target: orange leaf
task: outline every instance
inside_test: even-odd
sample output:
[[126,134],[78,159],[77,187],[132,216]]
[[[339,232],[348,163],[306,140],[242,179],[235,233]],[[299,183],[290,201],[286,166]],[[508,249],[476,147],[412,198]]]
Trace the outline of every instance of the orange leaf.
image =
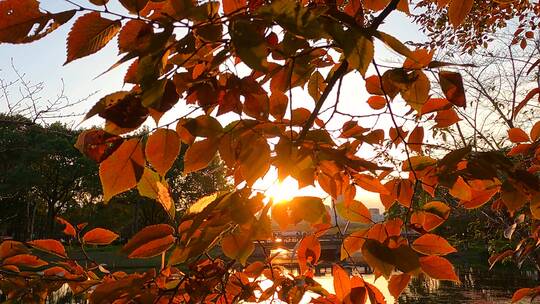
[[102,228],[95,228],[85,233],[82,239],[84,243],[94,245],[107,245],[111,243],[119,237],[119,235],[109,230]]
[[378,76],[374,75],[373,76],[367,77],[365,80],[365,84],[367,92],[373,95],[384,95],[384,93],[382,89],[381,88],[380,79]]
[[370,96],[367,101],[367,102],[372,109],[378,110],[383,109],[386,105],[386,99],[382,96],[374,95],[376,96]]
[[145,154],[148,161],[160,175],[164,176],[171,167],[176,159],[180,151],[180,139],[177,133],[173,130],[159,128],[148,139],[145,149]]
[[142,50],[146,49],[150,44],[153,33],[153,29],[151,25],[141,20],[129,20],[124,26],[120,32],[118,38],[118,47],[121,52],[128,52]]
[[211,161],[214,157],[217,151],[218,147],[218,140],[213,138],[209,138],[204,140],[195,142],[188,148],[184,157],[184,174],[186,174],[200,170],[206,168]]
[[400,274],[396,274],[391,276],[390,279],[388,283],[388,288],[391,295],[396,299],[398,299],[400,295],[407,286],[411,278],[412,277],[408,274],[404,273]]
[[174,236],[168,235],[162,238],[152,240],[145,244],[137,248],[131,252],[128,256],[130,258],[150,258],[161,254],[166,251],[174,244],[175,240]]
[[225,14],[230,14],[243,8],[246,7],[246,0],[223,0],[223,10]]
[[463,22],[471,10],[474,4],[474,0],[451,0],[448,9],[448,17],[451,24],[456,28],[460,26]]
[[316,265],[320,257],[321,253],[321,246],[319,241],[315,235],[310,235],[305,237],[301,240],[297,250],[298,262],[300,267],[300,271],[303,276],[309,268],[307,266],[308,264],[312,265]]
[[127,9],[129,10],[129,12],[134,14],[138,13],[144,9],[147,4],[149,0],[119,0],[122,5]]
[[62,225],[65,225],[65,227],[63,231],[64,234],[71,236],[76,237],[76,231],[72,224],[70,223],[66,220],[58,216],[55,218],[58,223]]
[[12,265],[33,268],[38,268],[49,264],[47,262],[42,260],[36,256],[28,254],[20,254],[18,255],[12,256],[3,260],[3,265]]
[[531,90],[526,96],[515,108],[513,112],[513,118],[515,119],[520,110],[527,104],[529,100],[533,98],[535,95],[540,93],[540,88],[535,88]]
[[352,288],[350,279],[348,274],[340,265],[334,264],[332,268],[333,278],[333,283],[336,296],[341,303],[345,303],[346,299],[350,298],[351,288]]
[[415,250],[420,253],[428,255],[444,255],[458,251],[455,248],[449,244],[447,240],[440,236],[433,234],[424,234],[413,242],[412,247]]
[[28,43],[40,39],[53,31],[63,24],[69,21],[75,14],[77,10],[72,10],[55,14],[39,11],[39,2],[35,0],[5,0],[0,2],[0,12],[2,12],[2,16],[0,19],[0,43]]
[[411,52],[411,55],[407,58],[406,59],[403,65],[403,68],[408,69],[421,69],[427,67],[431,61],[433,57],[433,51],[431,51],[431,52],[424,48],[420,48],[415,50]]
[[28,242],[28,244],[37,249],[48,252],[53,253],[62,257],[67,257],[67,255],[64,246],[59,241],[52,239],[44,239],[42,240],[36,240]]
[[537,121],[533,126],[530,132],[530,138],[534,141],[538,140],[540,137],[540,121]]
[[[459,107],[466,107],[466,99],[463,85],[463,81],[461,76],[458,72],[443,71],[439,71],[439,82],[442,90],[444,94],[448,101],[455,105]],[[453,0],[452,3],[458,1],[474,1],[472,0]]]
[[428,99],[428,100],[422,107],[421,113],[422,115],[441,110],[445,110],[449,109],[453,106],[452,105],[447,99],[441,98],[430,98],[432,99]]
[[22,243],[17,241],[9,240],[5,240],[7,241],[3,241],[0,245],[0,261],[10,257],[13,256],[22,254],[29,253],[29,251],[27,247]]
[[529,288],[522,288],[518,290],[513,294],[511,301],[514,303],[519,301],[525,297],[530,295],[533,294],[534,290],[535,289]]
[[366,223],[372,223],[371,216],[368,208],[361,202],[355,200],[348,202],[344,201],[335,203],[335,207],[339,215],[348,220],[353,222]]
[[408,145],[411,150],[421,154],[422,152],[422,145],[424,137],[424,128],[420,126],[416,126],[410,134],[408,139],[407,142]]
[[382,185],[379,180],[372,176],[365,174],[357,174],[355,175],[354,176],[354,180],[357,185],[366,190],[372,192],[389,195],[390,193],[387,188]]
[[363,3],[365,9],[367,9],[375,11],[379,11],[384,9],[390,2],[390,0],[364,0]]
[[440,280],[447,280],[452,281],[459,282],[459,279],[455,273],[453,265],[445,258],[433,255],[429,255],[431,256],[420,257],[419,262],[420,260],[421,269],[428,275],[432,278]]
[[233,233],[226,235],[221,241],[221,246],[224,254],[228,257],[232,259],[238,260],[242,265],[245,265],[249,257],[253,252],[255,248],[249,231],[248,232],[238,229]]
[[156,225],[151,225],[144,228],[135,234],[122,249],[122,252],[130,254],[139,248],[150,242],[154,240],[162,239],[173,234],[175,229],[169,225],[165,224],[158,224]]
[[510,128],[508,132],[508,137],[511,142],[516,143],[526,142],[530,141],[529,137],[526,132],[519,128]]
[[445,128],[450,126],[456,123],[460,120],[457,114],[454,110],[455,109],[450,109],[446,110],[442,110],[437,112],[437,117],[436,115],[435,120],[437,123],[434,127],[441,128]]
[[365,238],[368,231],[367,229],[362,229],[352,233],[344,239],[342,244],[341,251],[341,260],[348,258],[356,252],[360,250],[365,242],[364,238]]
[[121,24],[120,20],[113,20],[102,18],[99,12],[92,12],[78,18],[68,35],[67,44],[67,59],[65,63],[66,64],[76,59],[87,56],[96,52],[103,48],[118,32],[121,28]]
[[109,201],[113,196],[126,191],[136,186],[138,181],[143,174],[144,164],[145,163],[143,153],[142,146],[138,138],[134,138],[124,142],[115,152],[100,164],[99,173],[104,193],[104,200]]

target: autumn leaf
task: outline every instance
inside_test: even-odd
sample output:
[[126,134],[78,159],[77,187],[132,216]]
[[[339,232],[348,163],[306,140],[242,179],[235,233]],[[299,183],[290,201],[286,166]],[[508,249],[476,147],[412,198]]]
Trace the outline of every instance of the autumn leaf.
[[188,148],[184,157],[184,174],[186,174],[200,170],[208,166],[214,157],[218,149],[218,140],[213,138],[209,138],[204,140],[195,142]]
[[[129,255],[133,254],[135,251],[139,250],[138,255],[143,253],[148,254],[149,250],[147,249],[157,248],[161,248],[172,239],[167,236],[172,236],[175,230],[174,228],[169,225],[165,224],[158,224],[154,225],[148,226],[137,232],[123,247],[121,251]],[[154,241],[156,242],[152,243],[149,247],[143,247],[148,244]],[[162,240],[160,241],[156,241],[157,240]],[[140,250],[140,248],[144,248]]]
[[[445,95],[446,99],[456,106],[466,108],[466,99],[463,85],[463,81],[461,76],[458,72],[444,71],[439,71],[439,83],[443,92]],[[472,0],[454,0],[451,2],[458,1],[474,1]]]
[[119,236],[119,235],[107,229],[101,228],[94,228],[83,235],[82,239],[85,244],[96,245],[107,245],[111,243],[116,240]]
[[169,187],[166,181],[160,177],[157,173],[150,169],[145,167],[144,172],[140,180],[137,185],[137,188],[140,195],[153,199],[157,201],[163,206],[164,210],[168,212],[172,219],[174,218],[175,210],[175,206],[172,197],[171,198]]
[[10,240],[6,240],[1,243],[0,244],[0,261],[10,257],[12,256],[29,253],[29,251],[27,247],[22,243],[17,241]]
[[124,25],[119,34],[118,39],[118,47],[121,53],[122,52],[143,51],[149,47],[151,42],[151,38],[153,34],[153,30],[152,26],[145,22],[140,20],[130,20]]
[[440,280],[447,280],[452,281],[459,282],[459,278],[457,276],[451,263],[446,259],[440,256],[430,255],[431,256],[420,257],[420,263],[422,271],[423,271],[432,278]]
[[0,2],[0,42],[7,43],[28,43],[42,38],[70,20],[75,14],[77,10],[72,10],[54,14],[47,12],[41,12],[39,8],[39,2],[35,0],[5,0]]
[[159,128],[148,138],[145,149],[145,154],[148,161],[157,172],[163,176],[164,176],[171,167],[176,159],[180,151],[180,140],[178,135],[174,130]]
[[376,96],[370,96],[367,101],[368,105],[373,109],[378,110],[383,109],[386,105],[386,99],[382,96],[374,95]]
[[300,242],[298,246],[297,253],[298,261],[300,268],[301,274],[305,274],[309,269],[307,265],[315,265],[317,264],[321,254],[321,246],[319,241],[316,236],[312,235],[303,238]]
[[333,281],[334,289],[338,300],[342,303],[346,302],[350,297],[351,290],[352,286],[351,285],[351,281],[348,274],[340,265],[334,264],[332,267]]
[[36,240],[28,242],[29,245],[37,249],[47,252],[52,253],[65,258],[67,255],[64,246],[59,241],[52,239],[44,239],[40,240]]
[[167,235],[162,238],[154,239],[148,242],[132,251],[128,256],[130,258],[149,258],[154,257],[161,254],[166,251],[173,246],[175,241],[175,237],[171,235]]
[[142,147],[139,139],[135,138],[126,141],[110,156],[100,164],[99,172],[100,178],[103,188],[104,196],[104,200],[108,201],[114,196],[124,192],[136,186],[144,171],[144,159]]
[[64,234],[74,237],[76,237],[76,231],[72,224],[70,223],[66,220],[61,217],[58,216],[54,219],[56,219],[56,221],[62,225],[65,225],[65,227],[63,231]]
[[530,288],[521,288],[514,292],[513,296],[512,297],[511,302],[514,303],[518,302],[525,297],[532,295],[535,292],[534,289]]
[[441,110],[437,112],[437,116],[435,118],[435,122],[437,123],[434,127],[441,128],[445,128],[450,126],[458,122],[460,119],[454,109],[450,109],[446,110]]
[[250,237],[250,233],[239,229],[233,233],[226,235],[221,241],[221,246],[224,254],[229,258],[238,260],[242,265],[245,265],[249,257],[253,252],[255,248],[253,242]]
[[474,4],[474,0],[451,0],[448,9],[448,17],[452,25],[456,28],[460,26],[463,22],[471,10]]
[[433,234],[424,234],[413,242],[412,248],[420,253],[427,255],[445,255],[451,253],[457,252],[457,250],[449,244],[447,240],[440,236]]
[[149,0],[119,0],[122,5],[132,13],[138,13],[143,9],[144,9],[147,4]]
[[529,137],[526,132],[519,128],[510,128],[508,132],[508,137],[511,142],[515,143],[528,142],[530,141]]
[[371,216],[369,210],[363,203],[359,201],[354,200],[347,202],[348,201],[336,202],[335,207],[339,215],[348,220],[353,222],[368,223],[372,223]]
[[118,20],[112,20],[101,17],[100,13],[96,12],[92,12],[78,18],[71,30],[68,36],[67,45],[68,52],[67,57],[66,64],[76,59],[90,55],[100,50],[117,34],[121,27],[121,22]]
[[49,264],[45,261],[36,256],[29,254],[18,254],[20,255],[15,255],[7,258],[3,260],[2,264],[5,265],[13,265],[23,267],[34,268],[38,268]]
[[388,288],[390,293],[396,300],[398,299],[400,295],[407,286],[411,278],[412,277],[408,274],[403,273],[401,274],[395,274],[391,276],[389,281],[388,284]]

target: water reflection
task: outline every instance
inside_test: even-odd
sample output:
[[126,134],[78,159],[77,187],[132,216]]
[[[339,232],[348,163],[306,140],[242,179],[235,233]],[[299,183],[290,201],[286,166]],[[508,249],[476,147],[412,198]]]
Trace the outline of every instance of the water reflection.
[[[522,271],[512,268],[501,268],[490,271],[486,269],[481,270],[469,267],[458,266],[456,270],[460,278],[461,283],[434,280],[429,278],[413,278],[409,286],[399,298],[399,303],[411,304],[447,303],[509,303],[514,291],[522,287],[532,287],[537,285],[538,272],[534,271]],[[47,302],[52,304],[85,303],[81,298],[73,298],[67,285],[65,285],[51,296]],[[318,268],[315,280],[330,292],[334,291],[331,270],[331,263]],[[396,303],[389,293],[386,280],[382,278],[376,280],[373,274],[362,274],[363,279],[376,286],[385,295],[388,304]],[[302,303],[308,303],[314,294],[308,295],[303,299]],[[298,272],[297,267],[290,267],[289,269],[293,274]],[[270,288],[272,282],[268,280],[265,285]]]

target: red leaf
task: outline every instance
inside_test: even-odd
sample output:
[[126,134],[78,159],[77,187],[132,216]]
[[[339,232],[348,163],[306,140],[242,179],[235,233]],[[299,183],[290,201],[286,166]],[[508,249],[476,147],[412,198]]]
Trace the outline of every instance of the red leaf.
[[514,303],[519,301],[525,297],[530,295],[533,293],[534,289],[530,288],[521,288],[514,293],[511,301]]
[[96,12],[92,12],[78,18],[74,24],[68,36],[67,45],[67,59],[65,63],[66,64],[76,59],[87,56],[96,52],[103,48],[118,32],[121,28],[121,24],[120,20],[110,20],[101,17],[100,13]]
[[351,289],[352,288],[350,279],[348,273],[340,266],[334,263],[333,267],[333,282],[335,293],[339,301],[343,303],[350,297]]
[[20,254],[8,258],[3,261],[3,265],[12,265],[33,268],[38,268],[44,266],[48,264],[47,262],[40,259],[36,256],[28,254]]
[[445,258],[433,255],[429,255],[431,256],[420,257],[419,261],[420,261],[421,268],[426,274],[435,279],[442,280],[447,280],[452,281],[459,282],[459,279],[455,273],[453,265]]
[[94,245],[107,245],[111,243],[119,237],[119,235],[109,230],[102,228],[95,228],[85,233],[82,239],[84,243]]
[[[439,71],[439,81],[443,92],[448,100],[453,104],[460,107],[466,107],[466,99],[463,85],[463,81],[461,76],[458,72],[443,71]],[[455,0],[451,2],[461,1],[463,0]],[[467,1],[473,1],[471,0],[464,0]]]
[[173,234],[175,230],[170,225],[164,224],[158,224],[145,227],[140,231],[134,235],[122,249],[124,253],[130,254],[139,248],[150,242],[154,240],[161,239]]
[[175,238],[171,235],[168,235],[162,238],[152,240],[145,244],[139,247],[129,254],[128,258],[150,258],[161,254],[169,249],[175,242]]
[[514,143],[529,142],[530,140],[528,135],[526,132],[519,128],[511,128],[510,130],[509,128],[508,134],[509,140]]
[[76,231],[72,224],[70,223],[66,220],[58,216],[56,217],[56,221],[62,225],[65,225],[65,227],[63,231],[64,234],[71,236],[76,237]]
[[447,240],[440,236],[433,234],[424,234],[413,242],[412,248],[420,253],[428,255],[444,255],[458,251],[455,248],[449,244]]
[[42,240],[36,240],[28,242],[28,244],[37,249],[44,251],[53,253],[62,257],[67,257],[67,255],[64,246],[59,241],[52,239],[44,239]]
[[321,246],[316,236],[311,235],[303,238],[300,242],[299,246],[297,250],[298,261],[300,268],[301,274],[304,274],[308,269],[307,264],[316,265],[320,257],[321,253]]
[[529,100],[533,98],[535,95],[540,93],[540,88],[535,88],[531,90],[525,97],[515,108],[513,112],[513,118],[515,119],[520,110],[527,104]]
[[388,284],[388,288],[391,295],[397,300],[399,296],[407,286],[411,278],[412,277],[408,274],[404,273],[400,274],[396,274],[391,276],[389,281]]

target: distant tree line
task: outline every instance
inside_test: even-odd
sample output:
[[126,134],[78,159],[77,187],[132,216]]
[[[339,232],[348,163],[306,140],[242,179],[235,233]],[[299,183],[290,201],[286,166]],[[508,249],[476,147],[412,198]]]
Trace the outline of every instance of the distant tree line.
[[[55,219],[58,215],[76,223],[90,222],[94,225],[108,228],[128,237],[145,226],[167,220],[168,216],[162,207],[156,201],[140,196],[136,189],[114,198],[107,205],[103,203],[101,186],[99,180],[97,164],[80,153],[74,146],[78,136],[84,130],[71,128],[61,123],[42,125],[20,115],[0,114],[0,205],[2,209],[0,216],[0,238],[13,238],[25,240],[61,236],[60,226]],[[180,216],[189,203],[204,195],[226,188],[225,167],[217,157],[209,168],[183,177],[183,157],[179,157],[166,177],[170,187],[172,197]],[[184,146],[181,155],[186,151]]]

